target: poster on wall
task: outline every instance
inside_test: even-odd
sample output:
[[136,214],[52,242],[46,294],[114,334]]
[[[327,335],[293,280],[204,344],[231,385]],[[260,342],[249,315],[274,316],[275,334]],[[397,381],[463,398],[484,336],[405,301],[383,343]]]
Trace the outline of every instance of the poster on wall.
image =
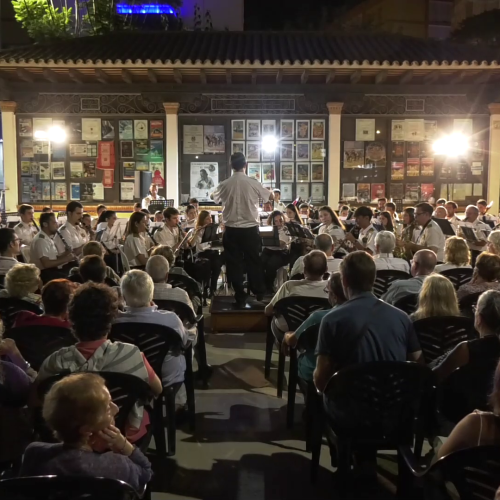
[[311,186],[311,195],[312,201],[323,201],[324,197],[324,185],[319,183],[312,183]]
[[83,177],[95,177],[96,175],[96,163],[94,162],[88,161],[84,161],[83,164]]
[[372,203],[376,203],[378,199],[385,197],[385,184],[383,183],[372,183],[371,186],[371,199]]
[[310,120],[296,120],[296,139],[299,140],[309,140],[310,138]]
[[261,157],[261,143],[259,142],[247,142],[246,145],[246,157],[247,161],[260,161]]
[[96,200],[104,200],[104,187],[102,183],[94,183],[92,184],[93,188],[93,199]]
[[428,201],[434,194],[434,184],[432,183],[422,183],[420,186],[420,193],[421,201]]
[[121,182],[120,185],[120,197],[121,201],[132,201],[134,198],[134,183],[128,182]]
[[297,142],[296,145],[296,160],[299,161],[309,161],[310,157],[310,150],[309,145],[311,144],[307,141],[302,141],[304,142]]
[[183,125],[183,154],[203,154],[203,125]]
[[308,163],[297,163],[296,166],[296,178],[297,182],[309,182],[310,180],[310,164]]
[[245,121],[243,120],[232,120],[231,123],[231,139],[234,141],[244,140],[245,138]]
[[190,196],[196,198],[200,201],[211,201],[210,195],[215,189],[219,182],[219,171],[217,162],[191,162],[190,167]]
[[164,154],[163,145],[163,141],[159,140],[151,140],[150,143],[150,157],[152,158],[159,159],[163,159]]
[[294,159],[294,143],[290,141],[282,141],[280,144],[280,160],[283,161],[293,161]]
[[386,149],[385,145],[381,142],[376,141],[368,143],[366,148],[365,159],[365,166],[375,168],[382,167],[386,167]]
[[23,140],[21,143],[21,157],[24,158],[34,158],[34,154],[33,143],[32,141]]
[[262,120],[262,137],[270,136],[275,137],[276,135],[276,121],[274,120]]
[[471,137],[473,133],[473,120],[471,119],[454,119],[453,124],[453,132],[455,133],[459,133],[464,135],[467,137]]
[[163,133],[163,120],[151,120],[150,123],[150,138],[153,139],[163,139],[164,134]]
[[258,180],[260,182],[262,181],[261,168],[261,164],[259,163],[249,163],[248,166],[248,177]]
[[370,184],[368,183],[358,183],[357,186],[357,190],[356,194],[358,202],[363,203],[369,203],[370,201]]
[[81,183],[80,186],[80,192],[81,200],[84,201],[93,201],[94,197],[93,183]]
[[70,157],[85,157],[87,156],[88,148],[87,144],[71,144],[69,145],[70,151]]
[[275,180],[275,163],[262,163],[262,182],[267,183],[271,182],[272,184]]
[[233,141],[231,144],[231,154],[240,153],[245,154],[245,142],[243,141]]
[[32,137],[33,135],[32,120],[29,118],[20,118],[19,121],[19,136],[22,137]]
[[312,163],[311,166],[311,180],[314,182],[324,181],[324,164],[322,163]]
[[280,138],[283,139],[288,139],[293,140],[294,138],[294,120],[286,119],[280,121]]
[[411,141],[413,142],[408,142],[407,147],[407,157],[410,158],[419,158],[420,156],[420,144],[419,142]]
[[403,141],[397,141],[392,143],[392,161],[404,161],[405,159],[405,142]]
[[247,120],[247,140],[259,140],[261,139],[260,124],[260,120]]
[[65,179],[65,163],[63,162],[53,162],[51,163],[52,173],[52,177],[54,180],[58,180]]
[[290,162],[291,163],[285,162],[281,162],[280,166],[281,170],[280,178],[280,182],[293,182],[294,180],[294,163]]
[[437,137],[437,121],[433,120],[424,120],[424,140],[429,141],[434,141]]
[[391,183],[390,186],[390,195],[392,199],[398,200],[402,200],[404,197],[403,183]]
[[404,199],[408,202],[418,202],[420,198],[419,191],[419,184],[415,183],[409,183],[405,184],[405,190]]
[[308,200],[310,196],[309,184],[297,184],[296,187],[296,196],[302,200]]
[[[52,118],[33,118],[33,134],[37,134],[36,133],[41,131],[49,133],[48,132],[49,130],[52,126]],[[49,185],[49,189],[50,191],[50,187]]]
[[356,141],[375,141],[375,119],[356,119]]
[[146,120],[134,120],[134,138],[137,139],[148,139],[148,121]]
[[391,165],[391,180],[403,180],[404,178],[404,162],[392,162]]
[[324,159],[325,146],[323,141],[313,141],[315,142],[311,142],[311,160],[314,161],[323,161]]
[[70,178],[79,178],[83,177],[83,162],[70,162]]
[[432,177],[434,176],[434,158],[422,158],[421,161],[421,176]]
[[115,128],[113,122],[108,120],[102,120],[101,130],[103,139],[114,139],[115,137]]
[[364,158],[365,151],[364,150],[364,143],[361,141],[344,141],[344,168],[363,168],[365,159]]
[[403,120],[392,120],[391,125],[391,140],[394,141],[404,141],[405,139],[405,121]]
[[290,183],[282,183],[284,184],[280,184],[281,196],[281,200],[284,201],[292,201],[292,186],[294,186]]
[[135,179],[135,162],[123,162],[123,179],[127,180],[131,180]]
[[103,173],[102,179],[102,183],[104,188],[112,188],[114,184],[114,170],[105,170]]
[[134,138],[133,127],[133,121],[131,120],[120,120],[119,123],[119,139],[122,140],[129,140]]
[[420,141],[424,140],[424,119],[406,119],[405,122],[405,141]]
[[342,199],[346,201],[355,199],[356,197],[355,188],[355,184],[353,183],[344,183],[342,186]]
[[66,184],[64,183],[53,183],[52,195],[52,199],[54,200],[58,200],[62,201],[63,200],[67,200],[67,191]]
[[420,159],[418,158],[409,158],[407,161],[407,174],[405,174],[409,177],[418,177],[420,174]]
[[204,125],[203,129],[204,141],[204,153],[225,153],[225,133],[223,125],[209,126]]
[[78,183],[71,183],[70,186],[70,191],[71,195],[70,199],[73,201],[79,201],[80,199],[80,184]]
[[87,140],[96,141],[101,140],[101,118],[82,118],[82,140]]
[[311,120],[311,133],[312,131],[311,139],[314,140],[325,140],[326,136],[325,127],[325,120],[313,120],[315,119]]

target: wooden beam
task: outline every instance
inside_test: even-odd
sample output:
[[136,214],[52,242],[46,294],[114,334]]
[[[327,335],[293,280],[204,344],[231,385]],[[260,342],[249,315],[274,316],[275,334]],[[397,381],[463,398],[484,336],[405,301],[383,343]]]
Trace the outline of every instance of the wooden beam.
[[410,82],[413,78],[414,74],[414,71],[412,70],[407,70],[400,79],[399,82],[399,84],[406,84]]
[[460,83],[467,77],[468,73],[467,71],[457,71],[452,77],[449,82],[451,84],[458,84]]
[[132,76],[129,70],[125,69],[121,69],[121,77],[124,82],[128,84],[132,84],[133,83]]
[[69,69],[69,70],[68,74],[70,79],[76,83],[81,84],[83,84],[83,81],[82,74],[78,71],[74,69]]
[[330,70],[326,76],[325,83],[328,84],[332,83],[334,81],[336,74],[336,70]]
[[308,80],[309,76],[309,72],[308,70],[304,70],[301,76],[301,84],[306,84]]
[[43,70],[43,74],[44,78],[52,83],[57,83],[58,81],[58,79],[56,73],[52,70],[48,68],[44,68]]
[[173,72],[174,78],[176,83],[178,84],[182,84],[182,75],[178,69],[174,69]]
[[202,84],[206,84],[207,83],[207,79],[205,70],[203,69],[201,69],[200,72],[199,77],[200,75],[200,81]]
[[385,70],[382,70],[378,73],[377,74],[375,78],[375,83],[377,84],[381,84],[385,82],[388,76],[388,70],[384,69]]
[[18,77],[22,80],[29,83],[33,83],[34,81],[34,76],[24,68],[17,68],[16,72]]
[[356,84],[361,78],[361,70],[359,69],[352,73],[350,77],[350,81],[352,84]]
[[424,78],[423,80],[425,84],[432,84],[434,83],[440,78],[441,74],[439,71],[431,71],[433,72],[427,74]]
[[147,75],[150,82],[154,84],[158,83],[157,75],[153,69],[148,69],[147,71]]
[[231,71],[230,69],[226,69],[226,82],[227,84],[231,84],[232,82],[232,76]]
[[257,72],[254,68],[252,71],[251,77],[251,81],[252,85],[256,85],[257,83]]
[[276,84],[280,84],[282,83],[283,75],[283,70],[281,69],[279,70],[278,71],[276,77]]
[[102,70],[100,69],[96,69],[95,72],[96,79],[101,83],[106,84],[110,83],[109,82],[109,79],[107,74]]

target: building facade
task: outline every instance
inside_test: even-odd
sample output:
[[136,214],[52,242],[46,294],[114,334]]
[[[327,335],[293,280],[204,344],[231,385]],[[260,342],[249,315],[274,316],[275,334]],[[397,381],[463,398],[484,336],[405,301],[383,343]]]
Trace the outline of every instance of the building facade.
[[[270,187],[280,187],[285,202],[299,198],[335,207],[342,198],[354,204],[369,204],[384,195],[410,207],[421,200],[443,196],[464,205],[485,197],[499,205],[500,189],[500,103],[496,103],[496,86],[500,73],[493,51],[394,36],[339,36],[305,33],[168,32],[164,33],[130,33],[107,38],[78,39],[62,44],[35,46],[0,53],[0,106],[3,128],[7,211],[14,211],[21,201],[41,206],[50,202],[61,209],[70,199],[79,199],[90,209],[101,202],[127,212],[132,204],[135,171],[150,171],[162,194],[177,205],[190,196],[206,199],[212,187],[231,175],[230,156],[233,151],[244,151],[249,162],[248,173]],[[459,132],[468,138],[471,147],[459,158],[434,155],[433,141]],[[41,139],[40,134],[55,126],[66,131],[62,144]],[[277,141],[277,147],[264,147],[270,137]]]

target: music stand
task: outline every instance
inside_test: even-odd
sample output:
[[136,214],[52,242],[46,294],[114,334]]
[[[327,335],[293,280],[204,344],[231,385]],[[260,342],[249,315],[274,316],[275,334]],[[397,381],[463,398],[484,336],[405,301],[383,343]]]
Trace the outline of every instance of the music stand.
[[434,218],[433,219],[438,225],[442,231],[445,236],[455,236],[456,234],[454,229],[450,222],[446,219],[442,219]]
[[166,203],[170,200],[155,200],[151,201],[148,207],[148,210],[153,216],[156,211],[161,211],[162,213],[164,209],[168,206],[170,206]]
[[295,222],[288,222],[284,224],[288,230],[290,236],[306,239],[314,239],[314,235],[308,228],[301,225]]
[[479,241],[475,233],[474,229],[469,227],[463,226],[461,226],[461,229],[467,241],[475,242]]
[[280,247],[279,231],[277,226],[259,226],[259,231],[262,241],[263,247]]
[[209,243],[220,242],[221,233],[218,233],[219,224],[211,224],[204,228],[201,244],[202,243]]

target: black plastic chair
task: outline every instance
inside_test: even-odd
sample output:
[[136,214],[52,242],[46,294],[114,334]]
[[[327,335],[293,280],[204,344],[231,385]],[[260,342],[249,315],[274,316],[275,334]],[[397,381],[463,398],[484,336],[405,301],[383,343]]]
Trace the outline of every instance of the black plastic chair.
[[17,313],[21,311],[28,311],[40,315],[43,313],[42,309],[37,305],[31,302],[20,299],[14,298],[0,298],[0,316],[3,321],[4,325],[6,331],[12,328],[14,322],[14,318]]
[[[392,449],[398,450],[398,460],[400,461],[400,446],[412,446],[415,428],[418,432],[424,423],[420,417],[425,414],[423,408],[432,389],[433,375],[429,368],[417,363],[405,362],[380,361],[354,365],[340,370],[330,380],[324,392],[324,399],[327,422],[326,428],[329,441],[334,443],[337,450],[338,473],[344,477],[350,472],[352,452],[366,448],[387,450]],[[321,441],[317,440],[312,444],[313,456],[318,460],[312,463],[313,472],[311,476],[316,477],[319,466],[319,454],[317,450],[321,445]],[[334,420],[329,413],[330,401],[338,418]],[[401,486],[398,475],[398,490]]]
[[153,300],[159,309],[174,312],[180,319],[183,323],[187,323],[192,325],[196,324],[198,333],[197,338],[197,342],[195,347],[195,351],[198,355],[199,375],[203,383],[205,389],[208,387],[208,380],[211,374],[211,370],[208,364],[207,359],[205,338],[204,329],[204,314],[195,315],[192,309],[186,303],[174,300]]
[[289,279],[292,280],[301,280],[305,278],[304,274],[302,273],[298,273],[294,275]]
[[[496,491],[500,484],[500,446],[481,446],[464,449],[448,454],[440,459],[430,467],[420,467],[408,446],[400,450],[407,467],[400,468],[398,476],[407,476],[408,469],[416,478],[423,479],[427,492],[431,489],[440,490],[441,494],[437,496],[425,496],[425,498],[451,498],[445,491],[445,483],[451,483],[454,487],[460,500],[494,500]],[[413,492],[412,481],[405,478],[407,487]]]
[[187,292],[191,300],[196,297],[199,299],[200,307],[196,314],[202,314],[202,308],[203,296],[201,290],[201,286],[196,280],[191,277],[180,274],[172,274],[172,273],[168,275],[167,282],[170,285],[175,288],[180,288]]
[[493,387],[493,380],[498,361],[497,357],[466,365],[457,369],[444,379],[438,387],[437,403],[439,412],[448,420],[454,423],[458,423],[463,418],[477,409],[484,411],[491,411],[488,399]]
[[447,316],[445,317],[434,317],[418,320],[413,323],[425,360],[427,364],[444,355],[451,350],[462,341],[477,339],[477,333],[474,328],[474,320],[458,316]]
[[[186,361],[185,381],[190,427],[194,430],[195,422],[195,401],[192,362],[192,346],[183,347],[179,334],[170,328],[161,325],[130,322],[126,323],[118,323],[113,325],[109,338],[113,340],[137,345],[161,380],[162,378],[162,364],[167,353],[184,354]],[[175,384],[168,387],[164,387],[162,395],[156,400],[153,408],[155,421],[154,430],[155,443],[159,457],[167,454],[171,456],[175,455],[176,445],[175,396],[180,384]],[[168,449],[165,441],[163,409],[165,402],[168,422],[167,429]]]
[[463,317],[474,318],[475,315],[474,312],[474,308],[477,304],[479,298],[483,292],[478,292],[471,294],[467,295],[459,300],[459,308]]
[[379,270],[376,272],[376,276],[373,288],[373,293],[377,298],[381,298],[382,295],[387,292],[390,286],[394,281],[399,280],[405,280],[411,278],[411,275],[405,272],[396,270]]
[[34,370],[39,371],[40,367],[45,359],[53,353],[64,347],[68,347],[75,344],[77,341],[68,328],[34,325],[30,326],[11,328],[5,336],[15,340],[17,346],[26,361],[31,365]]
[[456,291],[461,286],[470,282],[472,278],[473,272],[473,268],[454,268],[456,269],[451,269],[443,271],[438,273],[448,278],[452,283]]
[[123,481],[107,478],[99,478],[87,476],[36,476],[7,479],[0,481],[0,499],[5,500],[85,500],[90,499],[95,500],[137,500],[142,497],[129,485]]
[[[67,278],[70,282],[82,284],[85,283],[85,282],[82,277],[79,273],[75,273],[71,275]],[[119,286],[119,284],[113,280],[107,277],[105,277],[105,279],[104,283],[110,287],[115,287]]]
[[[315,310],[332,308],[327,298],[291,296],[280,300],[274,305],[274,316],[282,316],[285,320],[288,326],[288,330],[295,331]],[[266,343],[265,372],[265,377],[268,378],[270,374],[272,352],[275,338],[271,328],[272,317],[268,324]],[[285,367],[285,356],[282,351],[280,342],[279,349],[278,374],[277,387],[277,397],[282,399]]]
[[394,304],[394,308],[395,307],[405,312],[410,315],[416,311],[418,306],[418,294],[409,294],[397,300]]

